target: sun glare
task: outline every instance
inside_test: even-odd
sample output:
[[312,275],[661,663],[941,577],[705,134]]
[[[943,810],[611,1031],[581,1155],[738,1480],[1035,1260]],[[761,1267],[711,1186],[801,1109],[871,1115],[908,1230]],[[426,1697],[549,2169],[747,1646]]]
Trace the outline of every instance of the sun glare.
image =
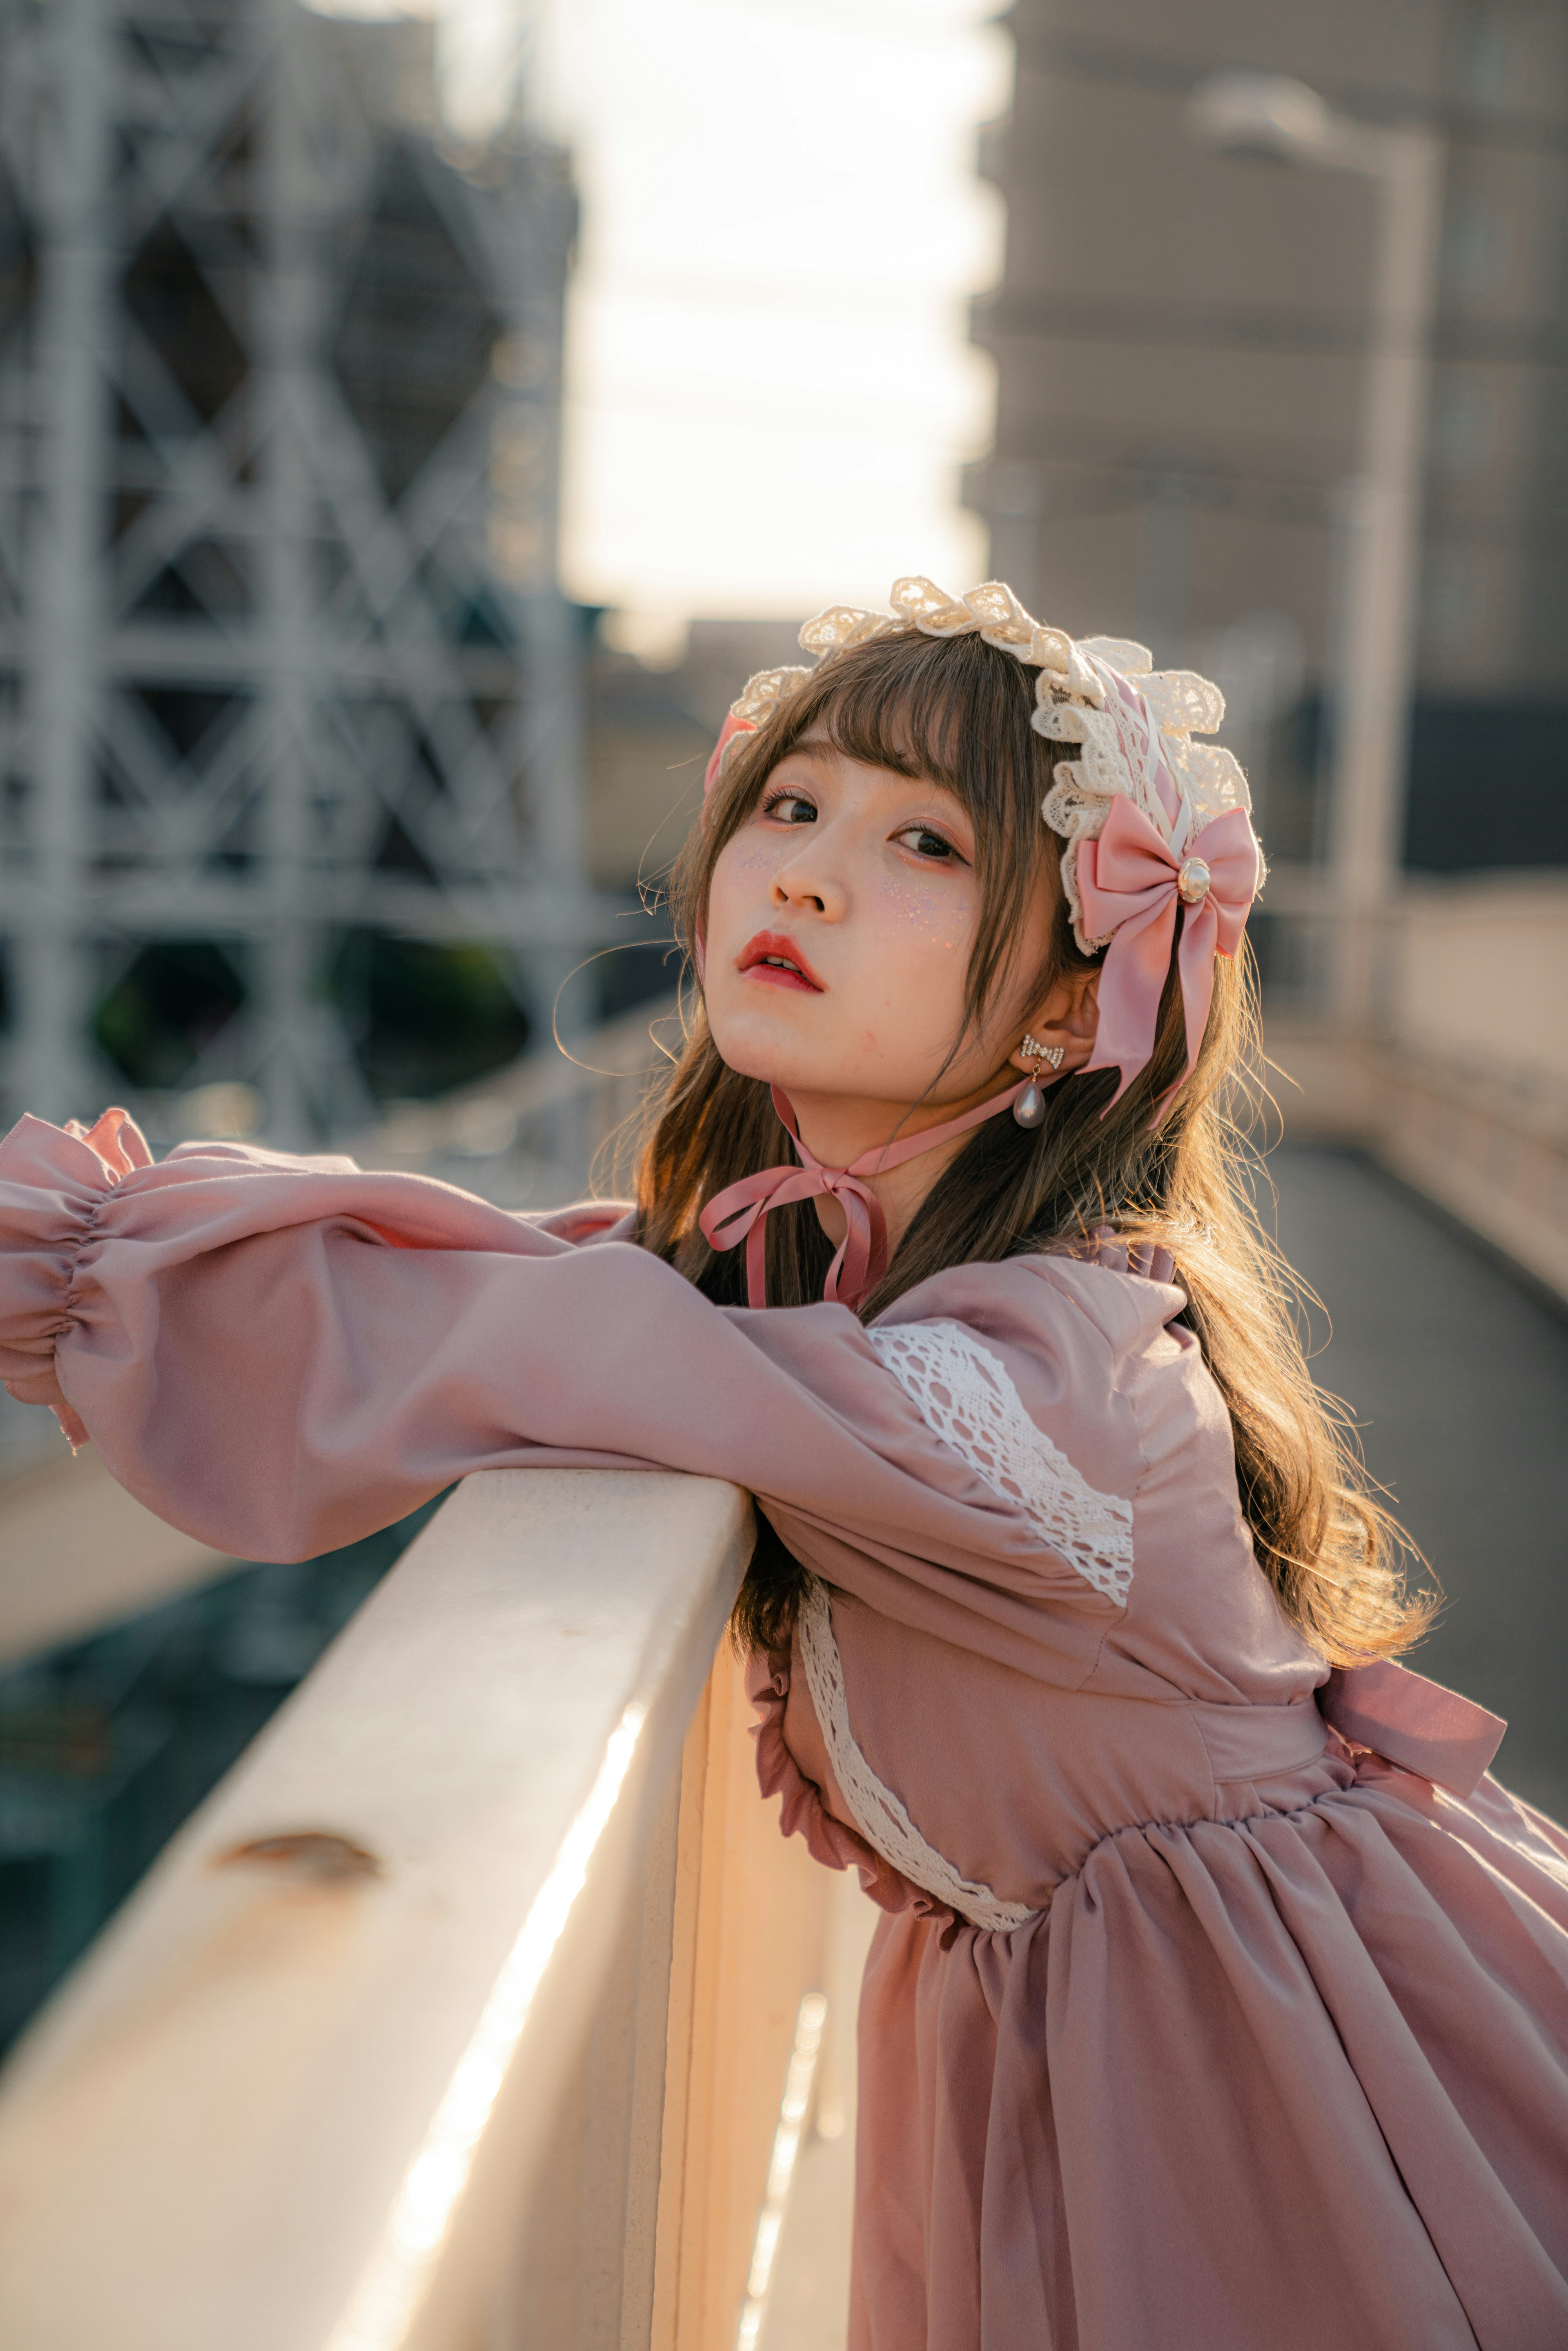
[[539,21],[532,70],[538,112],[571,146],[583,203],[581,244],[569,314],[562,572],[569,594],[648,615],[788,616],[841,599],[882,603],[895,574],[923,570],[964,585],[985,571],[984,533],[961,505],[960,466],[988,445],[994,398],[988,362],[967,343],[967,300],[1000,269],[1000,203],[974,172],[977,127],[1006,105],[1009,50],[973,0],[573,0]]

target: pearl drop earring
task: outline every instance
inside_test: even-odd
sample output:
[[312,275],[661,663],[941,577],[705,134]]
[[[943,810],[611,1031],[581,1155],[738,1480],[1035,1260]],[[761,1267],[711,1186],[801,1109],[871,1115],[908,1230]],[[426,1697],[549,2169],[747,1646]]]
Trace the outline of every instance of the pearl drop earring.
[[1035,1063],[1029,1086],[1013,1105],[1013,1118],[1022,1127],[1032,1130],[1042,1123],[1045,1114],[1045,1102],[1039,1084],[1040,1068],[1048,1064],[1053,1071],[1059,1070],[1064,1057],[1064,1048],[1061,1046],[1046,1047],[1027,1032],[1019,1046],[1019,1053]]

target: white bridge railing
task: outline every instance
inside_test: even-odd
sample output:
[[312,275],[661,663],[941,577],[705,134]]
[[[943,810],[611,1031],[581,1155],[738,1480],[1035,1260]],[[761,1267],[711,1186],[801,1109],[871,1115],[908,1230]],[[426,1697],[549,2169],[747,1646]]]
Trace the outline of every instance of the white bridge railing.
[[665,1473],[517,1470],[472,1477],[443,1508],[239,1764],[193,1818],[26,2037],[0,2085],[0,2342],[28,2351],[724,2351],[756,2336],[768,2235],[810,2083],[828,1973],[829,1880],[757,1801],[739,1671],[719,1640],[751,1544],[751,1506],[733,1487]]

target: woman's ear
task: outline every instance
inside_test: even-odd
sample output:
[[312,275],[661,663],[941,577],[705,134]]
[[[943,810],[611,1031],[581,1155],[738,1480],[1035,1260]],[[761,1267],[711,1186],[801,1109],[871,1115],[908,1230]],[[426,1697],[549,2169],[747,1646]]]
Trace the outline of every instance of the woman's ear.
[[[1036,1043],[1048,1049],[1061,1049],[1061,1060],[1045,1076],[1064,1076],[1085,1066],[1092,1056],[1097,1033],[1099,969],[1066,975],[1058,980],[1029,1020],[1024,1033]],[[1021,1071],[1033,1072],[1036,1057],[1023,1050],[1021,1036],[1018,1046],[1009,1054],[1010,1064]]]

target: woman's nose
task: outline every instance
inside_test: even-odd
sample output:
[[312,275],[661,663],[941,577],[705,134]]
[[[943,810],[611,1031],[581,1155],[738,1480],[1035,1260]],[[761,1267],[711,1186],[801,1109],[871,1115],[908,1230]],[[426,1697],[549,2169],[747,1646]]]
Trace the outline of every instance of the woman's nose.
[[772,904],[780,911],[788,908],[807,909],[831,919],[841,916],[847,904],[847,893],[830,874],[824,872],[819,861],[809,858],[797,858],[776,872],[769,886]]

